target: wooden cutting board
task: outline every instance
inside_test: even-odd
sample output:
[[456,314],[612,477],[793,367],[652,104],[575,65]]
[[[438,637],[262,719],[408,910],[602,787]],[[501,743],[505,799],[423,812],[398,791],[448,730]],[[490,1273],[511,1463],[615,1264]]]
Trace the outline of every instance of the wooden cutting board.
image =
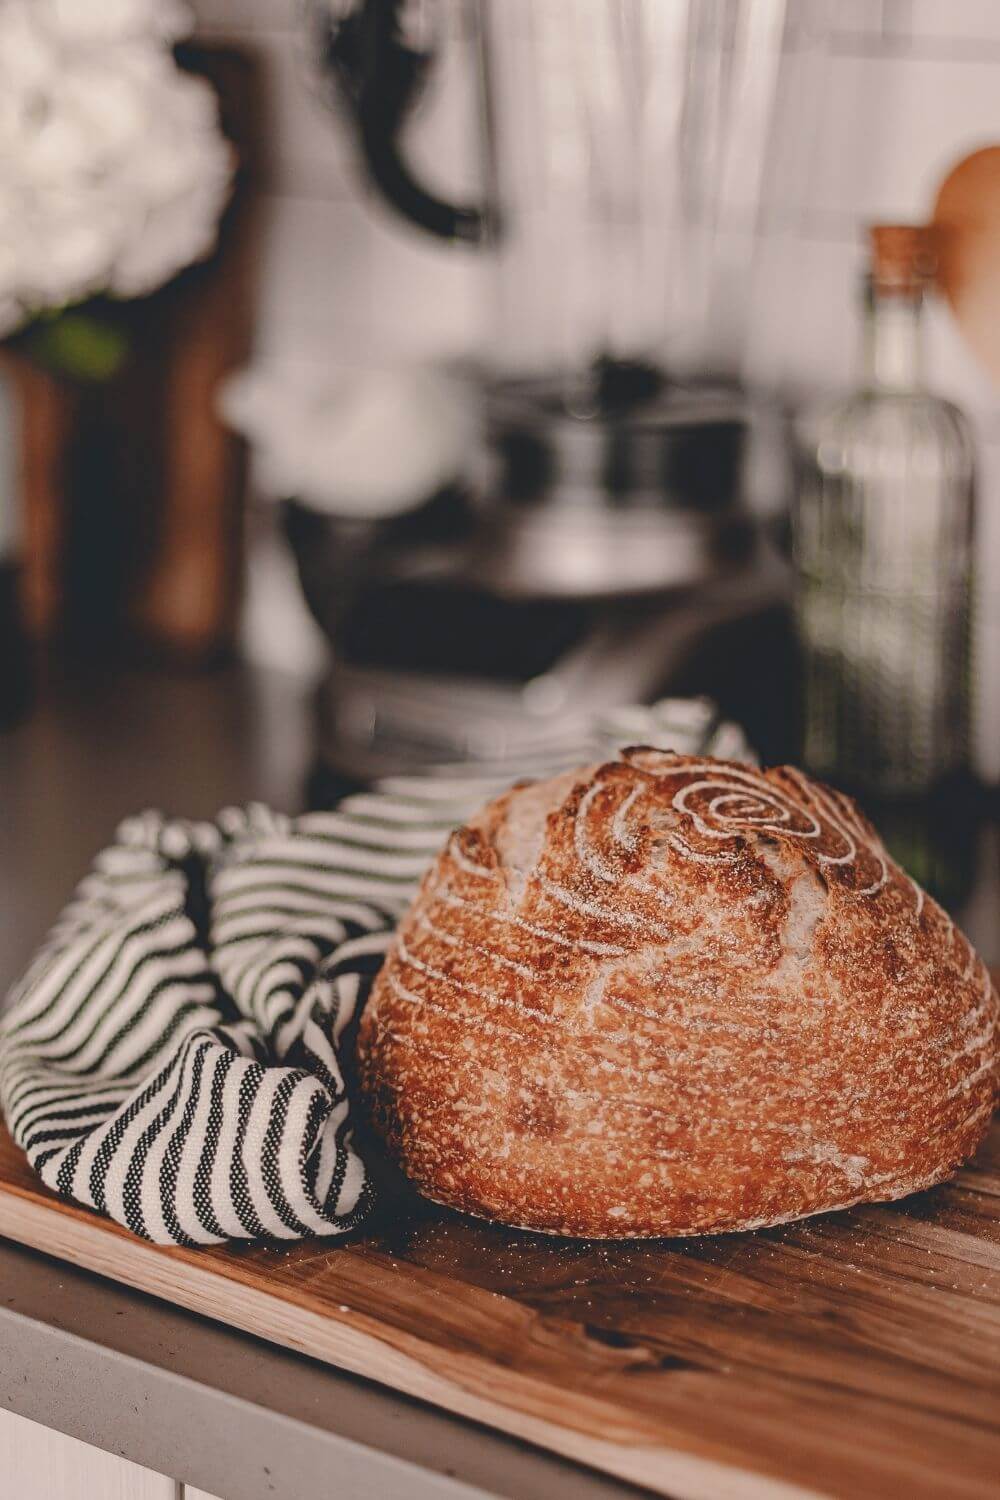
[[869,1207],[763,1232],[686,1241],[604,1244],[560,1241],[470,1221],[410,1198],[392,1202],[392,1220],[352,1243],[315,1240],[288,1248],[167,1249],[151,1246],[95,1215],[55,1198],[37,1181],[5,1132],[0,1131],[0,1234],[155,1295],[669,1495],[712,1500],[741,1496],[996,1497],[1000,1480],[1000,1124],[976,1159],[950,1184],[895,1205]]

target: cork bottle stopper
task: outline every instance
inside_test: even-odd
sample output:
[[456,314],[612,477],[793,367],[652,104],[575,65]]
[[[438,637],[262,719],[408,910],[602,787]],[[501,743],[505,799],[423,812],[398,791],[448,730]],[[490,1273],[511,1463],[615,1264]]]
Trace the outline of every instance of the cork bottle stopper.
[[872,282],[882,292],[914,293],[925,287],[934,277],[937,260],[934,228],[927,225],[872,225],[869,231]]

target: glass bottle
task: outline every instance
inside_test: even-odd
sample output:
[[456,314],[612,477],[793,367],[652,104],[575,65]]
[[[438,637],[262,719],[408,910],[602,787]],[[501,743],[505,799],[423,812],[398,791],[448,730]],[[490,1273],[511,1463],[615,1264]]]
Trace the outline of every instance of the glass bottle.
[[798,491],[793,517],[797,621],[803,660],[803,760],[820,777],[872,796],[920,797],[967,763],[969,709],[969,650],[973,525],[973,449],[967,421],[956,408],[923,386],[921,309],[934,269],[930,231],[912,226],[878,226],[871,230],[871,264],[866,280],[862,383],[855,392],[823,412],[802,432]]

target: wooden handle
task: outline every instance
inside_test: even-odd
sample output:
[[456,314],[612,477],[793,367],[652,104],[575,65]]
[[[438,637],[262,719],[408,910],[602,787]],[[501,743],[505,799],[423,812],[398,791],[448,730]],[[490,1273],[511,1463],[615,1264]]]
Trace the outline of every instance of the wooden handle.
[[933,217],[937,237],[938,259],[937,281],[950,303],[964,339],[998,386],[1000,386],[1000,145],[982,148],[961,161],[951,170],[938,191]]

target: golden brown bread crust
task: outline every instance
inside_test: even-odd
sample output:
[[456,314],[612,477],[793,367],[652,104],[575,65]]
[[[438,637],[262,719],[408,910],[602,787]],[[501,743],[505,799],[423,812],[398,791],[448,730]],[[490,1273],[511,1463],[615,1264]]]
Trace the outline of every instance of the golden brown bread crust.
[[428,874],[376,983],[359,1030],[360,1075],[372,1120],[394,1159],[427,1197],[463,1210],[538,1230],[593,1237],[680,1235],[751,1228],[870,1200],[892,1199],[941,1181],[973,1152],[987,1128],[996,1093],[1000,1003],[985,967],[944,912],[897,867],[851,801],[788,767],[760,773],[743,766],[637,747],[618,761],[505,793],[452,838]]

